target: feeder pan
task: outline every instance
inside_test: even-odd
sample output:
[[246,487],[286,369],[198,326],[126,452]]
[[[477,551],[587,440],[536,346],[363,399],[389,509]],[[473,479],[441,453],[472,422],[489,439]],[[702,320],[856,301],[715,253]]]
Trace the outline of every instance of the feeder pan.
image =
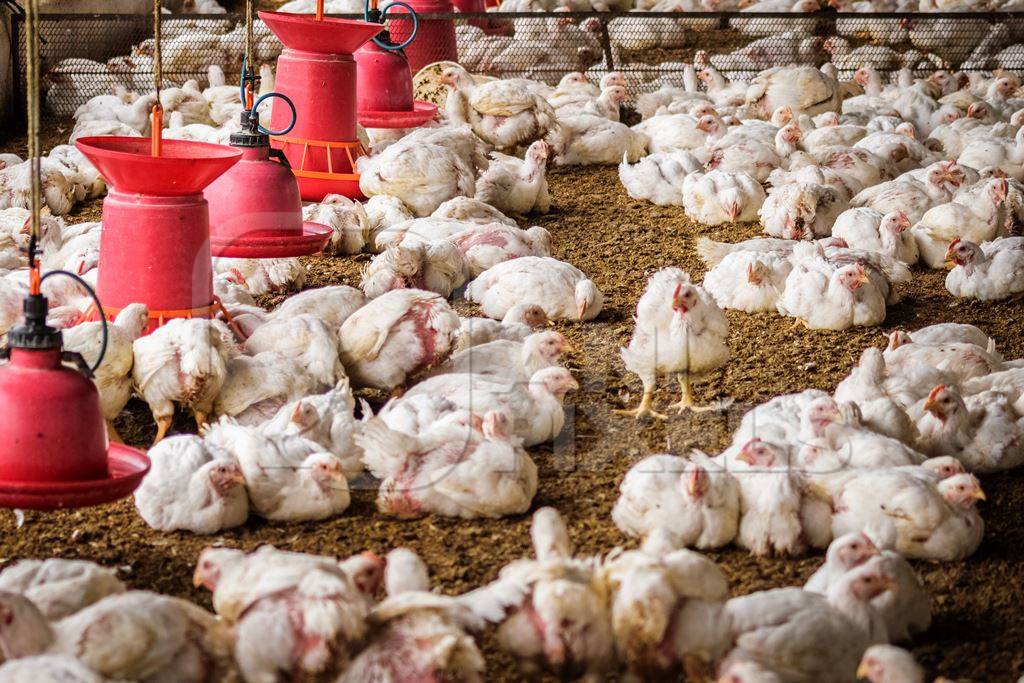
[[438,106],[429,102],[414,100],[412,82],[408,61],[400,49],[386,49],[375,41],[371,41],[358,50],[354,57],[357,64],[357,115],[360,124],[367,128],[383,128],[388,129],[417,127],[434,118]]
[[203,189],[240,159],[242,152],[227,146],[179,140],[163,140],[162,156],[152,157],[149,138],[111,137],[88,137],[77,140],[77,146],[99,171],[110,187],[103,208],[97,293],[104,305],[102,312],[109,320],[130,303],[143,303],[150,309],[150,319],[147,334],[172,318],[211,318],[214,305],[208,205],[202,194]]
[[[302,200],[321,201],[327,194],[336,193],[355,199],[363,198],[359,188],[359,175],[355,171],[355,160],[366,153],[357,137],[356,100],[356,66],[352,54],[384,28],[380,24],[327,17],[263,11],[258,15],[286,47],[277,61],[275,90],[290,100],[298,113],[295,125],[288,135],[271,135],[272,146],[285,154],[298,183]],[[292,110],[276,100],[272,108],[270,128],[283,130],[292,116]]]
[[150,462],[142,452],[120,444],[108,444],[98,393],[92,381],[81,372],[66,366],[64,362],[75,362],[88,371],[80,355],[62,352],[60,332],[46,325],[47,301],[42,295],[30,295],[25,302],[25,324],[10,331],[4,355],[10,361],[0,367],[0,403],[6,408],[0,417],[0,507],[43,510],[97,505],[114,501],[131,494],[149,470]]
[[[242,114],[243,130],[231,135],[231,146],[241,150],[242,160],[211,183],[203,193],[209,203],[211,252],[213,256],[245,258],[280,258],[307,255],[322,251],[331,237],[331,228],[321,224],[303,221],[299,186],[282,152],[270,149],[268,136],[260,132],[258,115],[247,111]],[[272,160],[272,156],[280,158],[281,162]]]

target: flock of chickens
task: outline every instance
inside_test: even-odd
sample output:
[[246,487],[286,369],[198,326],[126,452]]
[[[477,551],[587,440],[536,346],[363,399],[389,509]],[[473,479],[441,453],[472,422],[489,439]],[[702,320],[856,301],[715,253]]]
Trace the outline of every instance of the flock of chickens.
[[[936,71],[922,80],[903,69],[888,86],[870,64],[846,80],[834,65],[772,67],[744,82],[729,79],[701,52],[681,77],[635,99],[642,121],[630,127],[619,120],[632,83],[621,73],[569,73],[555,86],[526,78],[492,79],[451,64],[439,76],[449,93],[439,121],[413,131],[366,131],[370,155],[358,159],[364,203],[333,195],[303,208],[303,217],[332,227],[329,255],[371,254],[357,287],[340,284],[300,291],[268,311],[257,298],[302,289],[307,271],[297,259],[214,259],[214,288],[227,313],[222,319],[175,319],[143,337],[149,311],[135,303],[119,312],[95,380],[110,429],[133,395],[147,403],[157,426],[151,470],[134,496],[139,515],[155,530],[215,534],[244,524],[251,514],[274,521],[321,521],[345,512],[353,483],[376,485],[378,513],[391,517],[493,518],[530,512],[539,479],[529,448],[555,439],[566,423],[563,401],[579,385],[562,361],[570,346],[551,322],[597,318],[605,298],[588,274],[552,256],[552,233],[516,220],[550,210],[547,165],[617,164],[624,189],[636,199],[683,207],[690,219],[709,226],[759,220],[767,237],[731,243],[700,239],[697,250],[710,268],[701,283],[672,266],[652,274],[637,304],[633,332],[620,358],[644,389],[632,416],[668,419],[653,405],[657,381],[671,375],[679,381],[678,412],[720,409],[696,404],[690,381],[729,362],[727,309],[777,312],[816,330],[880,325],[915,268],[952,266],[945,283],[952,296],[988,300],[1024,295],[1024,102],[1016,76]],[[533,516],[534,557],[511,562],[490,585],[453,598],[432,591],[424,563],[408,549],[339,559],[262,548],[250,553],[211,546],[197,560],[195,582],[211,591],[214,614],[182,600],[127,588],[114,571],[78,560],[23,560],[0,574],[0,681],[219,680],[237,670],[245,681],[485,681],[477,636],[493,626],[499,644],[528,670],[584,680],[645,680],[679,671],[692,680],[751,683],[871,680],[875,683],[917,683],[925,673],[898,644],[929,628],[932,603],[906,558],[949,562],[970,557],[983,538],[980,474],[1024,465],[1024,362],[1003,357],[985,332],[968,324],[942,323],[909,333],[894,332],[884,349],[870,347],[832,394],[814,389],[781,396],[747,411],[722,454],[649,455],[625,474],[611,518],[640,548],[578,557],[558,512],[542,507]],[[73,145],[60,145],[43,160],[44,217],[39,245],[43,269],[64,268],[96,281],[101,223],[65,223],[71,205],[103,195],[105,182]],[[0,163],[0,335],[16,324],[27,289],[28,163],[4,154]],[[237,89],[212,65],[206,89],[193,81],[161,91],[170,137],[224,143],[238,120]],[[756,555],[791,556],[826,548],[825,562],[807,584],[731,598],[723,570],[698,552],[734,544]],[[155,94],[134,91],[121,80],[79,107],[71,139],[99,134],[146,135]],[[93,363],[101,351],[101,324],[79,321],[90,302],[76,284],[50,278],[43,287],[66,347]],[[169,435],[176,408],[193,414],[198,434]],[[478,304],[481,317],[462,317],[448,301],[460,297]],[[377,412],[355,390],[391,392]]]

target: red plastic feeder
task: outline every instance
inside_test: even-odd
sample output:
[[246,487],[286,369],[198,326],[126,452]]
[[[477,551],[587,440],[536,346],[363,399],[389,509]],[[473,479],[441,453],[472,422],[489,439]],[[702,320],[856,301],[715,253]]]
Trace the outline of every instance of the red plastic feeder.
[[242,156],[240,151],[227,146],[179,140],[163,140],[161,156],[152,156],[150,138],[112,137],[89,137],[79,139],[76,144],[107,181],[109,190],[103,206],[98,285],[97,290],[106,318],[113,319],[120,310],[131,303],[145,303],[151,312],[148,333],[171,318],[212,317],[213,297],[208,204],[202,193],[205,187],[235,164]]
[[[458,55],[454,23],[453,19],[420,19],[415,38],[406,49],[406,54],[412,73],[417,73],[423,66],[440,61],[449,61],[458,62]],[[413,35],[414,28],[413,21],[400,16],[409,12],[404,7],[396,6],[390,15],[392,19],[390,31],[394,41],[401,43]],[[405,0],[419,15],[428,14],[450,14],[454,12],[453,0]]]
[[[352,198],[362,198],[354,161],[365,153],[356,135],[356,65],[352,54],[383,28],[377,23],[276,12],[262,11],[259,16],[285,47],[277,63],[275,89],[291,100],[298,113],[294,128],[288,135],[272,136],[272,145],[284,152],[297,179],[302,199],[309,201],[321,201],[327,194],[336,193]],[[291,109],[278,100],[272,109],[271,128],[284,128],[292,116]]]
[[[419,126],[432,119],[437,111],[437,104],[414,100],[411,73],[403,48],[407,45],[400,43],[392,43],[387,31],[358,50],[354,57],[357,64],[357,111],[359,123],[368,128],[411,128]],[[368,13],[372,21],[383,20],[383,14],[375,9],[372,14]],[[414,42],[416,33],[407,40]]]
[[10,361],[0,366],[0,403],[5,409],[0,415],[0,507],[46,510],[96,505],[120,499],[134,491],[150,468],[149,459],[141,452],[120,444],[108,444],[98,393],[93,383],[82,373],[63,365],[62,360],[73,360],[85,367],[80,355],[62,353],[60,332],[46,325],[47,302],[45,298],[35,293],[27,298],[25,304],[25,324],[8,332],[8,347],[1,352]]
[[257,110],[259,103],[258,99],[251,109],[242,113],[242,130],[231,135],[231,146],[241,151],[242,159],[207,187],[204,194],[209,203],[211,250],[214,256],[246,258],[276,258],[306,255],[322,251],[333,233],[328,226],[302,220],[300,191],[295,177],[281,151],[270,148],[269,137],[260,127]]

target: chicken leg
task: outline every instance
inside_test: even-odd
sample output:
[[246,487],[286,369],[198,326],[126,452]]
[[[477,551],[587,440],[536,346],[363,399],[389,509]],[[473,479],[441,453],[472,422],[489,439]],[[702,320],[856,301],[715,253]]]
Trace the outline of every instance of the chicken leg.
[[655,387],[653,383],[649,384],[645,382],[643,388],[643,394],[639,406],[634,409],[619,409],[612,411],[618,414],[633,416],[638,419],[646,415],[659,419],[667,419],[667,416],[654,410],[653,407],[653,396]]
[[173,415],[168,415],[159,417],[154,416],[157,426],[157,433],[150,447],[154,446],[165,437],[171,426],[173,419]]
[[198,410],[194,410],[193,413],[197,429],[201,429],[200,430],[208,425],[208,416],[206,412]]
[[680,387],[681,397],[679,401],[667,407],[672,408],[677,408],[679,415],[689,410],[696,412],[704,412],[717,410],[720,408],[716,405],[702,406],[697,406],[694,401],[690,386],[688,373],[680,373],[676,375]]

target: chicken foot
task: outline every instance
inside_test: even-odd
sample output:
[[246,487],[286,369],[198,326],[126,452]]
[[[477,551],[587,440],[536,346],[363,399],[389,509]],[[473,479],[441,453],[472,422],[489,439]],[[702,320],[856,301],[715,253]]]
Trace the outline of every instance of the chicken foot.
[[719,410],[723,407],[718,404],[714,404],[706,406],[699,406],[695,404],[690,385],[688,373],[680,373],[676,375],[680,387],[681,397],[679,401],[668,406],[668,408],[675,408],[680,415],[688,410],[696,412],[705,412]]
[[160,417],[154,416],[157,426],[157,433],[150,447],[154,446],[164,438],[172,425],[173,415],[169,415]]
[[619,409],[612,411],[617,414],[633,416],[637,419],[647,415],[659,419],[667,419],[667,416],[654,410],[653,405],[654,384],[644,383],[643,394],[639,406],[634,409]]

